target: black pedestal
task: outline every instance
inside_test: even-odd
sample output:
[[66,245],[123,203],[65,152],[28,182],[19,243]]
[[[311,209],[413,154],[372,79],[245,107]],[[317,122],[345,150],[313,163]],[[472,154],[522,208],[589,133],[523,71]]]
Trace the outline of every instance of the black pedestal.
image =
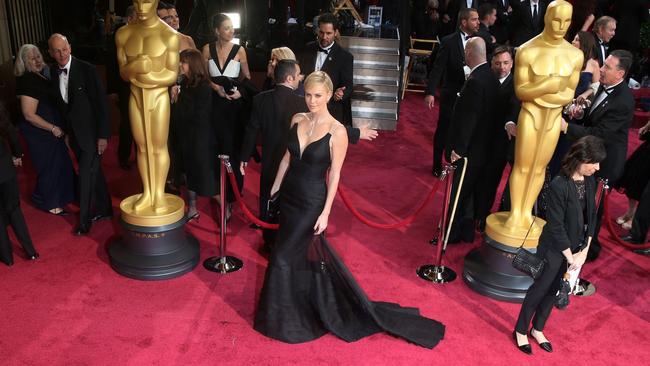
[[177,222],[169,225],[157,227],[147,227],[133,225],[119,220],[124,230],[124,235],[110,244],[108,251],[111,265],[114,270],[124,276],[141,280],[163,280],[177,277],[191,271],[199,263],[199,246],[198,241],[184,230],[185,218]]
[[[512,260],[518,248],[502,244],[490,238],[486,235],[484,238],[484,243],[478,248],[471,251],[465,258],[463,273],[463,278],[469,287],[481,294],[495,299],[513,302],[522,302],[528,289],[533,282],[532,278],[516,269],[512,265]],[[534,249],[526,248],[534,253]]]

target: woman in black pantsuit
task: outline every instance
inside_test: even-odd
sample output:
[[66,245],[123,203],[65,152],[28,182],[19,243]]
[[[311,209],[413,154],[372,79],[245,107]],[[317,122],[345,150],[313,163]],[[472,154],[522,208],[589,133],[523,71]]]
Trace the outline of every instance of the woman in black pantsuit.
[[18,166],[22,165],[22,152],[16,131],[9,121],[8,114],[3,104],[0,102],[0,261],[9,266],[13,265],[13,259],[12,250],[6,227],[10,224],[18,240],[25,251],[27,258],[31,260],[37,259],[39,255],[35,250],[30,237],[20,205],[19,190],[18,183],[14,166]]
[[[543,273],[529,288],[521,308],[513,336],[516,345],[523,352],[531,355],[532,351],[526,335],[530,334],[545,351],[552,352],[551,344],[545,336],[543,330],[552,309],[563,274],[568,270],[576,269],[584,264],[593,234],[596,216],[595,203],[596,184],[593,175],[599,168],[599,163],[607,156],[602,140],[593,136],[585,136],[577,141],[571,148],[563,160],[561,173],[551,183],[549,188],[546,224],[540,237],[537,252],[538,256],[545,258],[546,262]],[[533,325],[529,332],[531,320]]]

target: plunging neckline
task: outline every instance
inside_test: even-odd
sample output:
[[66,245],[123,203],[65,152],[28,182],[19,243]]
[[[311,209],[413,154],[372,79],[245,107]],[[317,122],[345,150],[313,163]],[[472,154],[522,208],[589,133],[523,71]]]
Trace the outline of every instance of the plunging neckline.
[[299,152],[299,160],[302,160],[302,157],[307,148],[317,142],[318,142],[323,139],[328,135],[330,135],[329,131],[325,133],[322,137],[316,140],[314,140],[308,143],[302,149],[300,139],[298,132],[298,127],[297,129],[298,124],[297,123],[294,125],[295,129],[296,137],[298,142]]
[[[220,64],[219,53],[219,49],[215,43],[216,58],[215,63],[215,64],[221,75],[225,75],[224,74],[228,66],[231,61],[240,62],[236,60],[233,59],[236,57],[236,52],[233,56],[233,51],[237,45],[235,44],[232,45],[231,49],[228,53],[222,69]],[[239,51],[238,47],[237,49],[237,53]]]

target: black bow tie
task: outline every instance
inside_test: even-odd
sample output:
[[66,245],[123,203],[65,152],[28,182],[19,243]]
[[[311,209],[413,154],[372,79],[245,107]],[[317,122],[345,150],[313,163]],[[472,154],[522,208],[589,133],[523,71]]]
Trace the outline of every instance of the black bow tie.
[[324,54],[329,54],[329,51],[331,50],[327,49],[326,49],[319,47],[318,51],[321,52],[326,53]]
[[605,42],[601,40],[599,40],[599,44],[606,48],[608,48],[608,42]]
[[68,70],[65,68],[57,68],[57,71],[59,75],[62,74],[62,73],[67,75]]

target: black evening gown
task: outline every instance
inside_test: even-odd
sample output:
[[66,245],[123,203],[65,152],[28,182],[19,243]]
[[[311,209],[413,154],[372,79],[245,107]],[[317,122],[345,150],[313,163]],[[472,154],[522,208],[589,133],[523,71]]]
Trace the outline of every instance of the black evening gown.
[[[24,118],[20,125],[20,129],[27,143],[31,160],[37,174],[36,184],[32,196],[32,200],[36,207],[45,211],[55,208],[64,207],[74,199],[74,170],[64,138],[57,138],[49,131],[36,127]],[[38,100],[37,114],[48,122],[59,127],[63,128],[63,121],[55,103],[55,91],[50,85],[50,81],[37,73],[27,72],[21,76],[17,78],[16,95],[28,96]]]
[[433,348],[444,336],[444,325],[434,320],[420,316],[417,308],[404,308],[396,304],[370,301],[323,235],[314,236],[313,227],[324,206],[327,194],[326,173],[330,165],[329,133],[322,138],[306,146],[301,158],[296,125],[291,128],[288,147],[292,159],[282,186],[280,198],[280,227],[276,243],[271,252],[254,324],[255,329],[266,336],[288,343],[298,343],[310,341],[330,332],[346,341],[351,342],[378,332],[384,331],[424,347]]

